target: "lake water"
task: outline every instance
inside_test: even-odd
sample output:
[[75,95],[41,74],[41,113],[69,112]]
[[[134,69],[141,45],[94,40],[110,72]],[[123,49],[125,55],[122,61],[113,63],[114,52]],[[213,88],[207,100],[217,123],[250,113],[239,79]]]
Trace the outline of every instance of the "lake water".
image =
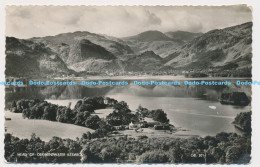
[[234,127],[232,123],[236,115],[242,112],[247,112],[251,110],[251,106],[241,107],[229,105],[223,105],[219,103],[218,99],[223,92],[243,91],[251,98],[251,87],[245,86],[239,87],[235,85],[227,86],[136,86],[131,84],[127,86],[90,87],[82,86],[62,86],[34,87],[12,88],[6,88],[6,108],[14,100],[18,100],[22,98],[35,98],[44,99],[52,103],[67,106],[70,101],[73,107],[76,104],[77,100],[84,97],[105,96],[117,99],[119,101],[126,101],[128,104],[131,110],[136,110],[139,105],[140,105],[149,109],[163,109],[166,113],[172,124],[188,131],[179,131],[178,134],[188,134],[204,136],[209,135],[214,135],[220,132],[234,132],[241,133]]

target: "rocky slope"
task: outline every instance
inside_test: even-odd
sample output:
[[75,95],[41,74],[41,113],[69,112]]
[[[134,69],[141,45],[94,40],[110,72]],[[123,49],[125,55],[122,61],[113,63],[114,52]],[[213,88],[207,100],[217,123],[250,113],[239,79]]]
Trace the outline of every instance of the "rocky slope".
[[125,42],[119,39],[112,37],[101,35],[96,34],[88,32],[84,32],[78,31],[79,32],[69,33],[65,33],[54,36],[49,36],[41,38],[32,38],[33,41],[43,43],[48,47],[54,52],[58,53],[65,63],[69,64],[73,64],[70,62],[69,56],[71,56],[70,52],[71,52],[78,43],[83,40],[87,40],[94,44],[98,45],[117,57],[119,57],[119,59],[121,55],[130,54],[134,53],[133,52],[131,48],[127,45],[126,46]]
[[164,59],[164,62],[168,65],[172,66],[176,68],[194,69],[224,68],[251,68],[252,48],[252,23],[250,22],[244,24],[226,28],[224,29],[213,30],[206,33],[192,40],[176,50],[175,52]]
[[113,54],[109,52],[104,48],[99,45],[97,45],[85,39],[84,39],[77,41],[71,45],[70,49],[66,63],[69,65],[70,65],[84,61],[88,59],[98,59],[111,60],[116,58]]

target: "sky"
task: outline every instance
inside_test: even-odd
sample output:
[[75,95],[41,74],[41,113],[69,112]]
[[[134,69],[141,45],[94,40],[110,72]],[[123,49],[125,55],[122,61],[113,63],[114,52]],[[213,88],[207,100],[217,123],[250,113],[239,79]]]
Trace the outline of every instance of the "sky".
[[158,6],[151,7],[147,6],[69,6],[6,6],[6,36],[11,36],[24,39],[34,37],[52,36],[62,33],[81,31],[88,31],[93,33],[110,35],[108,36],[123,37],[132,36],[148,30],[157,30],[162,32],[177,31],[202,32],[204,33],[213,29],[219,29],[236,25],[251,21],[252,21],[252,11],[246,6],[239,5],[237,6],[186,6],[170,6],[166,7]]

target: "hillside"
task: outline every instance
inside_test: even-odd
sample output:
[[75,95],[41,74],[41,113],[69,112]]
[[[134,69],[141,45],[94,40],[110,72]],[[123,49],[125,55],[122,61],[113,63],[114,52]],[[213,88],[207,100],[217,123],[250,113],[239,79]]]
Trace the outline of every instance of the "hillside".
[[99,59],[89,59],[69,66],[69,68],[74,70],[78,72],[85,71],[98,72],[102,73],[103,72],[118,73],[131,71],[138,72],[146,72],[155,71],[160,69],[164,67],[164,65],[161,57],[157,55],[153,52],[152,51],[148,51],[137,55],[125,56],[123,61],[118,59],[109,60]]
[[176,50],[187,42],[203,34],[201,33],[194,33],[182,31],[171,32],[163,33],[159,31],[147,31],[134,36],[122,38],[132,49],[133,50],[138,54],[142,53],[146,51],[152,51],[157,54],[161,57],[164,58],[174,53]]
[[155,71],[163,67],[164,65],[162,61],[162,58],[158,55],[157,55],[152,51],[147,51],[143,53],[142,53],[139,55],[133,56],[128,59],[125,64],[125,67],[124,67],[126,71],[144,71],[149,72],[154,70]]
[[117,61],[116,60],[112,60],[96,59],[89,59],[87,60],[73,64],[69,66],[68,67],[73,70],[77,72],[95,72],[99,73],[110,72],[121,71],[121,67],[119,66]]
[[43,76],[50,75],[54,73],[59,74],[68,74],[72,72],[72,71],[68,69],[65,63],[60,59],[58,55],[45,47],[44,44],[39,43],[35,43],[29,40],[23,40],[11,37],[6,37],[6,69],[5,74],[8,76],[17,76],[15,77],[24,76]]
[[192,40],[176,50],[175,52],[164,59],[164,62],[168,65],[172,66],[176,68],[191,69],[204,69],[217,68],[222,69],[251,68],[252,48],[252,23],[251,22],[243,24],[223,29],[219,29],[210,31]]
[[176,31],[172,32],[166,32],[165,35],[172,39],[178,40],[182,40],[183,42],[187,42],[192,40],[193,39],[202,35],[204,33],[195,33],[184,31]]
[[129,54],[133,53],[132,49],[121,40],[116,38],[103,35],[96,34],[84,31],[83,32],[79,31],[72,33],[65,33],[54,36],[50,36],[39,38],[32,38],[33,41],[43,43],[53,51],[61,55],[61,57],[65,63],[69,55],[70,50],[73,50],[74,45],[78,43],[80,41],[84,39],[89,41],[94,44],[98,45],[104,48],[109,52],[116,56],[120,56],[125,54]]
[[134,50],[136,54],[140,54],[147,51],[153,51],[153,52],[161,57],[165,57],[172,53],[175,49],[184,44],[185,43],[181,40],[177,39],[173,39],[169,37],[163,33],[159,31],[147,31],[134,36],[123,38],[122,39]]

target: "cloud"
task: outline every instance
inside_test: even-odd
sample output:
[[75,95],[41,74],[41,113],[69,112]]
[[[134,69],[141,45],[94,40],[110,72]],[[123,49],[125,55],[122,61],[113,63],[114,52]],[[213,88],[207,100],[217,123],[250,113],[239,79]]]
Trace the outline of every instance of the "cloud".
[[21,38],[28,38],[38,36],[43,36],[54,35],[67,32],[82,31],[86,31],[120,37],[135,35],[144,31],[152,30],[156,30],[164,32],[180,30],[194,32],[206,32],[213,29],[223,28],[247,22],[252,20],[252,14],[250,9],[245,6],[242,5],[238,6],[167,6],[118,6],[6,6],[6,35]]
[[11,16],[14,17],[18,17],[27,19],[31,17],[31,11],[26,8],[24,8],[20,6],[21,7],[19,7],[14,11],[7,13]]
[[45,13],[49,16],[48,17],[52,22],[61,24],[66,25],[76,25],[82,15],[82,11],[80,10],[78,11],[74,9],[66,7],[62,8],[61,8],[57,11],[59,12],[47,12]]
[[147,22],[146,20],[147,26],[152,25],[161,25],[161,19],[157,17],[153,12],[152,14],[149,10],[145,10],[145,11],[147,18]]

